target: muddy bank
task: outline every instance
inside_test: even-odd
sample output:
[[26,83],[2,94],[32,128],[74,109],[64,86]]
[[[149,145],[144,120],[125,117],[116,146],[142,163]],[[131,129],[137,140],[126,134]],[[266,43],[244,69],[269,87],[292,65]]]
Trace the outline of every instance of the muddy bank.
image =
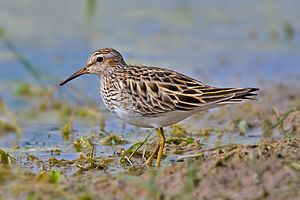
[[1,166],[0,173],[1,186],[0,187],[0,195],[1,199],[13,198],[42,199],[134,199],[138,198],[141,199],[298,199],[300,195],[300,138],[290,138],[284,140],[261,142],[255,145],[231,145],[209,150],[201,151],[197,152],[196,157],[191,156],[181,162],[175,162],[160,169],[149,168],[130,169],[126,172],[114,175],[100,175],[95,171],[91,171],[83,176],[79,174],[67,177],[62,175],[56,183],[53,173],[45,172],[36,175],[27,171],[26,172],[18,168]]
[[298,199],[300,194],[299,188],[300,184],[300,139],[288,139],[283,140],[270,142],[263,142],[257,145],[238,146],[234,146],[219,148],[215,150],[202,152],[204,157],[190,160],[183,163],[176,163],[159,170],[154,169],[144,172],[139,176],[129,177],[127,173],[119,177],[110,177],[100,180],[93,180],[91,187],[91,191],[98,191],[93,194],[99,197],[123,199],[140,197],[146,198],[165,199],[236,199]]

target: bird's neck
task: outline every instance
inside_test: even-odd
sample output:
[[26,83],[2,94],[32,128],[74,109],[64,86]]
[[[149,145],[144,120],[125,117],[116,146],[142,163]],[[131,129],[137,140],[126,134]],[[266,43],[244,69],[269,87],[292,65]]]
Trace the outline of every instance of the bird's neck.
[[119,72],[124,70],[128,67],[125,63],[125,65],[116,65],[109,68],[104,71],[100,72],[102,73],[97,74],[101,79],[112,78],[116,75],[115,74],[119,73]]

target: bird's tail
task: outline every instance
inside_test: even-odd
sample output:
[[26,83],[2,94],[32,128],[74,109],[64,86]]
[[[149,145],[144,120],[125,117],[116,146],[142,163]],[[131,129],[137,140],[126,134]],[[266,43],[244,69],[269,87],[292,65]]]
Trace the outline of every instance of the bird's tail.
[[254,92],[260,90],[257,88],[210,88],[204,91],[202,97],[201,95],[202,100],[203,100],[208,103],[213,103],[219,105],[229,104],[236,103],[241,103],[247,100],[256,100],[255,96],[258,94],[254,93]]

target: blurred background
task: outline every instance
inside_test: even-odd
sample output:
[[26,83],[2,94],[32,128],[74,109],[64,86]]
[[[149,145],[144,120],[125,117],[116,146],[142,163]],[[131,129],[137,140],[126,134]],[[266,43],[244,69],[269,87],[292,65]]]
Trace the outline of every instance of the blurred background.
[[[23,134],[17,144],[22,147],[33,147],[49,145],[62,146],[66,144],[60,134],[61,122],[48,113],[45,119],[33,112],[48,111],[49,104],[61,112],[63,106],[37,100],[26,93],[36,95],[35,88],[53,88],[51,98],[74,102],[78,105],[84,105],[92,101],[106,113],[99,95],[99,82],[96,76],[83,76],[60,88],[57,84],[84,65],[90,53],[97,49],[108,47],[112,47],[120,51],[127,63],[166,67],[188,75],[205,83],[216,86],[225,87],[260,87],[263,91],[276,84],[299,85],[300,81],[300,14],[299,10],[300,1],[292,0],[271,0],[231,1],[227,0],[205,1],[194,0],[140,1],[54,0],[50,1],[19,0],[0,0],[0,96],[6,107],[16,114],[17,121],[21,123]],[[133,129],[122,129],[122,122],[111,120],[106,120],[106,129],[113,132],[126,133]],[[1,146],[12,147],[14,136],[5,135],[0,142]],[[85,127],[74,125],[77,133],[90,134]],[[8,121],[5,117],[1,117],[2,121]],[[133,133],[133,138],[138,137]]]
[[[1,32],[0,49],[1,85],[5,84],[9,85],[22,81],[57,85],[59,81],[63,79],[85,64],[87,58],[92,51],[105,47],[113,47],[120,51],[128,63],[164,66],[184,73],[209,84],[214,84],[218,86],[257,86],[259,81],[270,82],[285,82],[292,83],[300,80],[300,36],[299,32],[300,24],[299,2],[290,0],[284,1],[275,0],[231,1],[224,0],[210,1],[199,1],[195,0],[181,1],[124,1],[70,0],[60,1],[0,0],[0,24]],[[98,81],[96,77],[82,77],[71,84],[84,89],[89,88],[90,95],[97,98]],[[30,67],[35,69],[30,72]]]

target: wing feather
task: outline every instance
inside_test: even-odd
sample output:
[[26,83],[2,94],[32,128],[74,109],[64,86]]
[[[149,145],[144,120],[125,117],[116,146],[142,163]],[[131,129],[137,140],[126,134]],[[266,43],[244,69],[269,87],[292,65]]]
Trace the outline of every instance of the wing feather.
[[249,99],[253,96],[258,89],[254,88],[218,88],[209,86],[189,77],[171,70],[161,68],[149,67],[145,71],[145,67],[139,66],[130,66],[131,76],[127,78],[127,85],[129,93],[136,95],[135,101],[138,101],[135,111],[143,115],[154,115],[174,111],[187,111],[200,110],[207,107],[211,108],[230,103],[239,103]]

